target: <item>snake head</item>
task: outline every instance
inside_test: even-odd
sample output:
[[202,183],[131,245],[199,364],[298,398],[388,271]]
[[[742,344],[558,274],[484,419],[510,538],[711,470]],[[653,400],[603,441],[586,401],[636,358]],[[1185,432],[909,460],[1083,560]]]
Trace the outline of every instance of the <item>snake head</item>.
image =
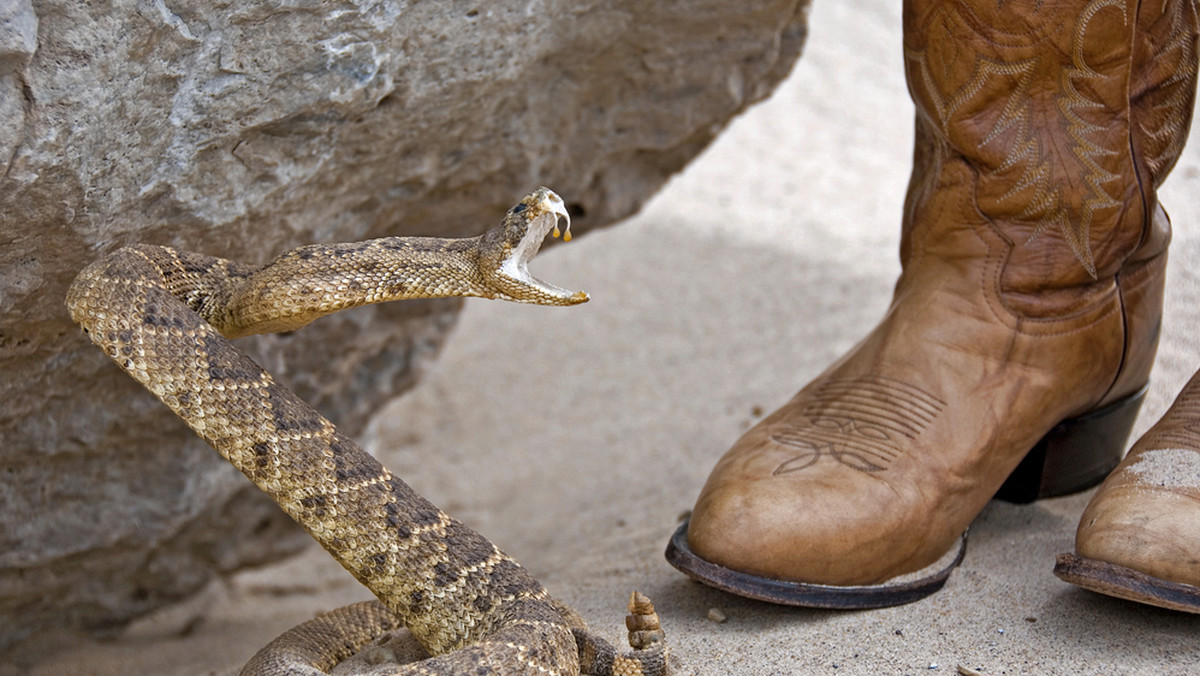
[[[570,242],[570,217],[562,198],[546,187],[539,187],[507,211],[503,223],[480,236],[479,267],[484,276],[483,284],[498,298],[519,302],[547,305],[572,305],[589,301],[588,295],[581,291],[573,292],[535,278],[528,270],[528,264],[539,251],[547,233]],[[566,221],[566,228],[560,232],[558,224],[560,216]]]

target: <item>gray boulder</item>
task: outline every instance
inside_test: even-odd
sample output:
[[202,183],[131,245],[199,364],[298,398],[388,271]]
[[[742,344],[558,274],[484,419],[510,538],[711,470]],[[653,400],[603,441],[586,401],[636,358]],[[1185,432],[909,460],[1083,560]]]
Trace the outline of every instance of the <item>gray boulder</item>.
[[[788,73],[803,44],[807,0],[645,2],[641,0],[480,0],[412,3],[395,0],[111,0],[107,2],[0,0],[0,434],[0,647],[49,625],[111,631],[142,613],[197,591],[213,575],[294,552],[306,539],[277,509],[84,339],[69,321],[62,302],[66,286],[84,264],[123,244],[157,242],[256,263],[303,243],[410,234],[472,235],[497,222],[504,209],[536,185],[550,185],[568,200],[578,232],[627,217],[703,148],[736,113],[765,96]],[[243,344],[277,377],[353,435],[381,402],[412,385],[422,363],[436,355],[462,304],[455,301],[424,301],[361,309],[326,319],[292,335],[249,338]]]

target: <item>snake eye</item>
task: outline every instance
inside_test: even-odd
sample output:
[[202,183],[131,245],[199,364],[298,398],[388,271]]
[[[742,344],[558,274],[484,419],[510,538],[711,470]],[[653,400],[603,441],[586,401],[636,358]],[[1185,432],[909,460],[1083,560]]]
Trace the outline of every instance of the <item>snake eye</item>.
[[511,208],[511,213],[516,214],[521,213],[527,209],[527,205],[523,203],[519,203]]

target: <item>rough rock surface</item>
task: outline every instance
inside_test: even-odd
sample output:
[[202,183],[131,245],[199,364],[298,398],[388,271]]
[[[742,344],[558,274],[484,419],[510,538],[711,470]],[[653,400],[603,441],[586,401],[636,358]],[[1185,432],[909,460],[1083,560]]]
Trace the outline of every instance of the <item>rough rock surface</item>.
[[[297,244],[397,234],[468,235],[489,226],[514,199],[539,184],[551,185],[570,202],[579,231],[626,217],[711,140],[732,115],[767,95],[789,70],[804,41],[806,0],[769,0],[748,6],[719,0],[655,3],[632,0],[480,0],[420,3],[360,0],[112,0],[105,2],[3,0],[0,6],[0,434],[0,645],[50,625],[103,630],[198,589],[214,574],[276,557],[300,547],[303,537],[233,471],[80,336],[61,305],[65,288],[79,267],[117,246],[138,241],[169,244],[257,263]],[[326,319],[295,335],[254,338],[245,342],[269,370],[353,435],[380,402],[411,384],[422,362],[435,353],[462,304],[448,300],[367,308]]]

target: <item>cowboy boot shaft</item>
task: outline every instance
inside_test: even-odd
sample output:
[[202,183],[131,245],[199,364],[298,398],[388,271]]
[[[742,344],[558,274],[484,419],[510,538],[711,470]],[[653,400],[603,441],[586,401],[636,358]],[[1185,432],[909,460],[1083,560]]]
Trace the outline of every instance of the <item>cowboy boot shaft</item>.
[[[942,219],[930,203],[932,181],[922,173],[968,169],[974,206],[984,224],[1005,242],[1008,251],[997,281],[1006,306],[1018,314],[1033,317],[1059,317],[1086,306],[1111,289],[1114,277],[1131,258],[1146,260],[1164,252],[1169,237],[1165,219],[1154,225],[1154,188],[1171,168],[1186,135],[1195,83],[1195,8],[1193,2],[1137,3],[1132,0],[1091,0],[1087,2],[933,2],[914,0],[905,4],[905,59],[910,91],[916,104],[918,151],[908,200],[902,256],[906,264],[913,252],[909,235],[914,227],[937,228]],[[927,233],[922,239],[938,256],[941,237]]]
[[1133,150],[1144,179],[1154,191],[1158,188],[1174,166],[1185,144],[1192,119],[1197,86],[1198,46],[1200,39],[1200,8],[1195,0],[1159,0],[1155,2],[1143,2],[1138,14],[1134,45],[1134,71],[1132,75],[1130,94],[1132,123],[1131,130]]

